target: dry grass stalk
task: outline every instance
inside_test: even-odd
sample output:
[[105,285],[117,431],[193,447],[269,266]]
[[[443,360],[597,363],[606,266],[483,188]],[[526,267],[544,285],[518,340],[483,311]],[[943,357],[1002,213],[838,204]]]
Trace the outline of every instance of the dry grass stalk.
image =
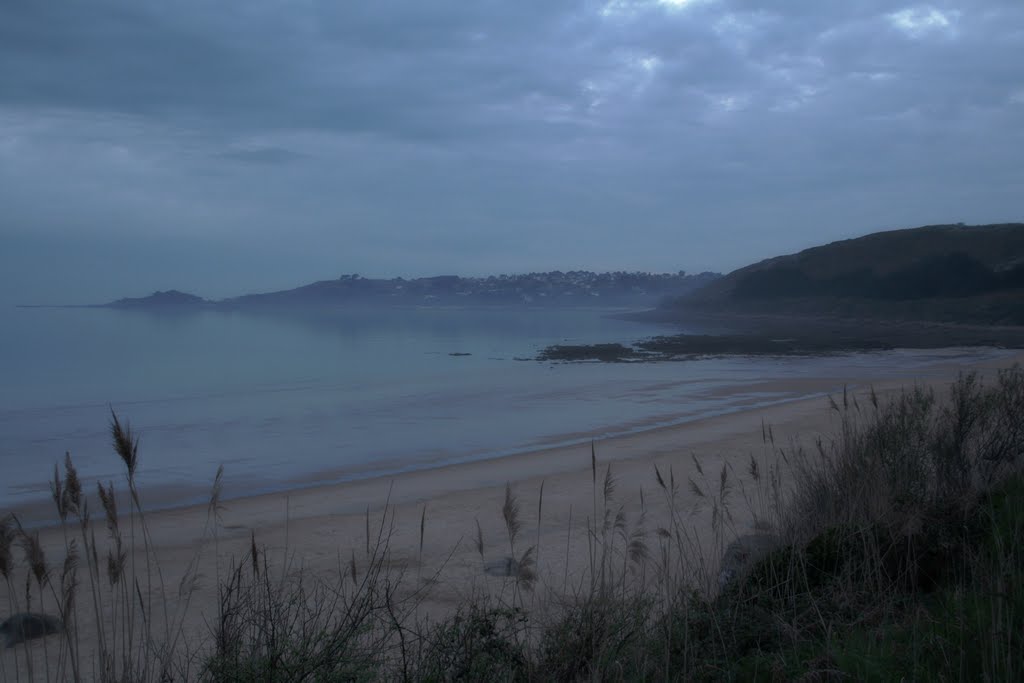
[[541,532],[541,526],[543,514],[544,488],[545,482],[546,481],[542,480],[539,488],[537,514],[537,528],[535,548],[536,548],[536,560],[539,565],[539,563]]
[[128,423],[122,425],[116,413],[111,408],[111,415],[110,432],[115,451],[125,464],[129,478],[133,480],[138,462],[138,451],[139,439],[133,433]]
[[518,499],[513,493],[510,484],[506,484],[504,501],[502,509],[502,515],[504,520],[511,551],[515,554],[515,541],[521,529],[521,525]]
[[422,508],[419,529],[419,553],[422,559],[423,548],[424,546],[425,532],[425,523],[427,506],[425,504]]
[[38,531],[28,532],[21,528],[19,523],[19,541],[23,551],[25,560],[32,575],[41,587],[49,581],[49,572]]
[[[872,416],[849,391],[829,403],[843,418],[834,441],[818,441],[810,452],[776,447],[771,425],[761,423],[762,442],[777,456],[774,463],[751,458],[730,472],[728,464],[709,477],[693,455],[695,476],[687,480],[690,495],[708,509],[716,542],[735,532],[730,500],[737,486],[754,514],[757,530],[812,534],[826,524],[921,519],[922,504],[968,498],[1019,467],[1024,444],[1024,377],[1018,372],[997,382],[998,394],[966,377],[942,404],[922,390],[885,402],[871,390]],[[398,584],[387,571],[387,506],[374,545],[371,536],[369,507],[366,511],[365,572],[352,550],[347,568],[340,554],[334,582],[291,571],[287,553],[282,568],[272,564],[251,533],[248,555],[218,582],[220,610],[215,630],[215,653],[204,675],[223,680],[312,667],[324,677],[356,678],[386,671],[400,678],[414,678],[430,631],[411,620],[411,604],[398,599]],[[705,654],[690,650],[689,609],[710,609],[711,599],[690,597],[700,571],[708,571],[680,493],[672,467],[655,467],[654,480],[666,498],[667,516],[654,528],[661,553],[654,557],[647,545],[648,502],[640,489],[640,514],[633,525],[624,503],[616,502],[616,481],[609,465],[599,486],[595,446],[590,444],[594,513],[586,522],[591,588],[582,576],[576,589],[569,586],[568,569],[574,529],[570,507],[563,602],[570,628],[558,645],[571,666],[562,670],[555,660],[534,660],[529,671],[565,671],[567,678],[626,678],[629,671],[654,680],[653,670],[685,679]],[[71,540],[55,587],[36,534],[15,531],[10,519],[0,520],[0,572],[10,587],[14,574],[12,544],[20,544],[34,589],[24,595],[28,604],[47,587],[54,591],[63,616],[77,612],[76,570],[83,561],[92,580],[100,575],[99,557],[106,559],[106,582],[91,580],[100,649],[100,680],[157,680],[171,670],[181,626],[154,630],[150,596],[162,591],[129,563],[123,544],[113,484],[97,487],[111,541],[98,545],[88,518],[88,506],[69,456],[65,456],[64,475],[55,467],[51,491],[60,521],[79,519],[83,546]],[[502,513],[509,541],[513,612],[518,608],[518,591],[535,588],[544,503],[543,481],[537,501],[537,544],[517,553],[522,529],[519,501],[507,484]],[[146,562],[153,560],[134,478],[138,464],[138,439],[115,416],[111,428],[116,451],[127,467],[133,519],[143,526]],[[841,627],[823,604],[811,604],[800,622],[789,627],[791,639],[806,639],[809,632]],[[661,638],[665,652],[683,652],[683,659],[655,665],[639,656],[638,670],[624,656],[646,638]],[[728,615],[711,611],[703,628],[717,639],[711,644],[726,651],[732,635]],[[798,471],[792,506],[784,510],[780,468],[791,460]],[[807,573],[806,558],[797,557],[777,578],[780,585]],[[216,534],[222,477],[219,470],[209,499]],[[852,538],[865,558],[879,554],[863,535]],[[419,546],[421,566],[425,543],[425,504],[420,517]],[[197,567],[179,585],[179,595],[190,594]],[[484,559],[484,537],[477,519],[475,550]],[[853,580],[846,576],[843,599],[855,599]],[[649,561],[654,563],[658,583],[644,581]],[[651,613],[676,620],[652,626]],[[538,643],[550,643],[545,632],[535,631]],[[997,615],[994,627],[1015,623]],[[336,668],[354,662],[369,669]],[[886,578],[875,568],[874,586]],[[753,488],[736,475],[746,472]],[[422,596],[423,584],[417,581],[415,595]],[[1000,656],[1013,651],[1009,641]]]
[[0,574],[6,581],[10,580],[13,567],[13,559],[11,550],[14,542],[15,534],[13,521],[10,516],[6,516],[0,519]]
[[482,561],[484,558],[484,542],[482,530],[479,520],[479,517],[475,520],[477,532],[474,545],[477,552]]

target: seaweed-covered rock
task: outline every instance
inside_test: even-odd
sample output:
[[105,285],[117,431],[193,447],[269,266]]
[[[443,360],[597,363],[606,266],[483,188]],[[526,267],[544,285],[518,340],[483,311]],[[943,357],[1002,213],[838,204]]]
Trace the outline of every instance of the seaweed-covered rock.
[[547,347],[539,354],[537,359],[543,361],[576,361],[595,360],[605,362],[617,362],[637,359],[640,355],[636,350],[618,343],[601,343],[599,344],[569,345],[555,345]]

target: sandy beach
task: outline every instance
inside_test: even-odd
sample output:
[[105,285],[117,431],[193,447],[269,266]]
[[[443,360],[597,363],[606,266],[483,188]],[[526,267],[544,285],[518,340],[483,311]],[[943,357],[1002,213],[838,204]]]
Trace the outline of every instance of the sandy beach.
[[[555,594],[569,594],[588,568],[587,527],[595,513],[595,487],[589,443],[407,473],[396,476],[233,499],[220,505],[215,534],[208,524],[210,509],[204,505],[150,513],[146,519],[172,608],[180,607],[177,585],[193,561],[199,561],[199,578],[183,623],[188,637],[198,643],[208,639],[216,610],[217,578],[248,551],[253,538],[273,564],[324,576],[347,570],[353,560],[359,573],[365,568],[368,523],[373,538],[387,513],[388,567],[404,574],[404,592],[420,596],[420,614],[437,619],[472,595],[508,596],[510,579],[486,575],[483,564],[511,554],[501,510],[508,484],[519,502],[522,529],[514,547],[517,554],[534,545],[539,582],[529,599],[543,604]],[[615,480],[613,506],[622,513],[627,530],[642,530],[654,546],[654,532],[668,513],[668,500],[655,478],[655,467],[678,484],[676,510],[685,510],[699,554],[706,558],[705,576],[712,576],[722,541],[751,530],[757,510],[756,486],[747,469],[752,456],[765,467],[776,464],[785,480],[785,467],[764,437],[768,425],[776,446],[789,450],[833,436],[839,420],[826,395],[841,396],[844,384],[862,398],[868,389],[854,375],[843,379],[800,379],[799,389],[808,398],[593,442],[599,489],[609,465]],[[969,368],[954,361],[930,369],[927,376],[896,376],[873,387],[882,395],[916,385],[931,385],[939,392],[962,371],[976,369],[988,380],[998,368],[1022,362],[1024,354],[1008,354]],[[724,467],[730,488],[728,521],[716,534],[712,527],[710,506],[692,493],[688,481],[708,490],[717,490]],[[60,528],[41,529],[40,537],[55,579],[64,556],[64,534]],[[97,536],[105,533],[94,490],[88,491]],[[1,652],[8,675],[15,665],[13,649]],[[24,584],[24,569],[17,549],[16,586]],[[42,646],[38,640],[30,646],[41,667]],[[483,559],[476,546],[478,523],[483,539]],[[5,586],[0,591],[0,605],[10,605]],[[764,390],[794,390],[775,385]],[[701,575],[699,558],[693,567]]]

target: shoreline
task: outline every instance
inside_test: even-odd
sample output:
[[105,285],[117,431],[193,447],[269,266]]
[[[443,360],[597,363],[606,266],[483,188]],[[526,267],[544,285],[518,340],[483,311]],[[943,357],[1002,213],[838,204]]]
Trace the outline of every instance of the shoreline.
[[[590,443],[613,445],[618,459],[644,458],[622,454],[632,448],[643,451],[648,443],[668,434],[683,434],[704,424],[737,418],[750,413],[785,415],[788,407],[819,401],[845,387],[856,392],[870,385],[891,390],[897,384],[922,380],[928,385],[955,379],[954,371],[960,369],[956,353],[961,346],[934,350],[951,352],[951,358],[936,362],[933,366],[911,368],[905,377],[878,382],[850,377],[844,379],[803,376],[784,381],[773,379],[746,382],[717,388],[714,394],[731,397],[746,396],[745,400],[688,414],[655,415],[610,427],[552,435],[522,446],[478,451],[447,457],[436,457],[411,461],[393,461],[381,469],[367,463],[335,469],[326,468],[304,473],[275,485],[246,479],[246,474],[235,475],[244,490],[232,493],[232,471],[225,467],[225,490],[220,499],[226,504],[275,498],[304,498],[320,492],[356,486],[382,486],[388,482],[414,478],[432,472],[451,472],[465,469],[511,468],[520,460],[524,462],[550,457],[561,458],[567,452],[585,453],[579,462],[589,461]],[[212,468],[207,479],[187,485],[171,483],[142,484],[145,512],[152,515],[171,514],[205,508],[216,470]],[[49,493],[40,492],[38,497],[2,511],[18,515],[27,529],[44,531],[58,527]],[[992,348],[1000,355],[980,361],[972,358],[971,369],[996,368],[1024,362],[1024,351]],[[88,490],[93,491],[95,483],[91,478],[85,481]],[[150,501],[167,501],[145,506],[147,496]],[[550,471],[555,474],[574,469],[569,468]],[[978,349],[962,347],[964,352]],[[122,488],[123,480],[114,480]]]
[[[591,443],[627,444],[663,433],[670,433],[711,420],[721,420],[755,411],[764,411],[796,404],[822,400],[829,394],[824,390],[809,393],[735,404],[666,420],[659,416],[634,421],[618,428],[600,428],[584,432],[555,435],[524,446],[497,450],[487,450],[446,458],[412,462],[386,469],[360,469],[348,467],[337,470],[325,469],[308,473],[278,485],[252,484],[243,492],[222,494],[221,501],[226,504],[260,499],[310,495],[315,492],[353,485],[373,485],[435,471],[450,471],[469,466],[486,467],[490,464],[521,458],[538,458],[561,455],[566,451],[589,451]],[[215,471],[210,474],[209,486],[185,486],[178,484],[144,484],[140,486],[147,497],[163,499],[177,498],[185,501],[143,507],[146,514],[159,514],[205,508]],[[38,498],[2,511],[17,515],[26,529],[45,531],[59,528],[59,522],[49,518],[53,512],[53,502],[49,495],[41,493]],[[225,468],[227,487],[231,484],[231,473]],[[84,481],[90,490],[95,483],[91,478]],[[115,484],[123,484],[122,480],[115,480]]]
[[[590,469],[590,445],[594,442],[599,463],[651,460],[676,450],[668,443],[676,437],[691,437],[696,445],[711,445],[721,433],[741,430],[727,428],[740,424],[751,426],[774,424],[771,418],[776,416],[781,424],[828,406],[827,399],[833,392],[819,391],[804,395],[751,405],[738,406],[720,413],[710,414],[603,435],[596,433],[538,447],[524,447],[506,455],[491,457],[470,456],[465,459],[424,467],[412,466],[396,474],[376,474],[361,478],[310,484],[299,488],[271,491],[225,499],[237,503],[253,499],[262,500],[285,497],[312,497],[344,487],[380,485],[401,479],[431,479],[459,471],[479,470],[480,476],[491,470],[491,475],[479,477],[485,486],[505,485],[493,474],[499,471],[511,473],[523,465],[528,474],[507,480],[513,483]],[[963,368],[949,367],[939,371],[940,377],[925,378],[908,383],[902,379],[893,379],[872,385],[881,394],[896,392],[911,386],[923,385],[942,388],[949,384]],[[971,370],[992,370],[1024,363],[1024,352],[1015,352],[1011,355],[972,365]],[[869,384],[848,383],[850,394],[868,390]],[[477,486],[471,485],[459,490],[475,490]]]
[[[637,340],[628,345],[620,343],[552,344],[541,350],[537,360],[556,362],[593,362],[612,363],[683,362],[702,358],[745,356],[806,358],[862,352],[909,350],[925,351],[952,348],[997,348],[1009,351],[1024,350],[1024,326],[874,319],[846,318],[819,316],[740,314],[736,313],[702,314],[698,312],[685,319],[676,319],[676,326],[693,325],[704,331],[658,335]],[[674,316],[655,310],[622,316],[624,321],[671,324]]]
[[[506,562],[512,553],[502,508],[508,491],[516,499],[521,529],[514,556],[531,546],[538,581],[529,598],[534,610],[573,593],[587,578],[590,529],[608,509],[630,534],[638,529],[656,547],[659,527],[678,513],[687,529],[688,572],[701,590],[714,590],[722,549],[738,536],[755,530],[763,511],[766,482],[753,479],[751,461],[785,490],[793,480],[792,459],[779,456],[835,437],[841,419],[824,397],[817,396],[594,441],[594,461],[589,444],[545,448],[503,458],[456,464],[339,484],[319,483],[297,491],[268,493],[145,513],[150,556],[160,569],[157,596],[162,590],[171,610],[185,609],[181,628],[197,643],[208,641],[225,570],[243,561],[254,545],[275,576],[306,576],[331,581],[348,580],[349,562],[360,577],[367,571],[370,547],[379,529],[386,542],[384,572],[396,583],[396,600],[415,601],[415,618],[440,620],[475,598],[508,599],[512,578],[487,573],[487,567]],[[1024,353],[1014,353],[966,365],[952,360],[917,377],[913,369],[893,373],[887,380],[870,383],[882,399],[914,386],[932,387],[940,397],[963,370],[978,370],[989,383],[998,369],[1024,363]],[[66,556],[67,540],[61,527],[35,529],[50,566],[58,569]],[[94,534],[107,544],[105,520],[93,490],[86,486]],[[868,383],[850,383],[850,392],[865,408]],[[147,564],[147,550],[134,544],[134,563]],[[197,572],[184,598],[177,589],[190,572]],[[615,491],[605,500],[601,483],[610,480]],[[836,382],[836,378],[803,379],[807,384]],[[697,486],[709,494],[710,501],[693,494]],[[43,648],[35,647],[32,656],[42,663]],[[16,568],[19,578],[26,569],[19,556]],[[0,604],[10,597],[0,584]],[[657,477],[671,484],[659,488]],[[69,521],[73,538],[77,523]],[[94,645],[83,638],[83,649]]]

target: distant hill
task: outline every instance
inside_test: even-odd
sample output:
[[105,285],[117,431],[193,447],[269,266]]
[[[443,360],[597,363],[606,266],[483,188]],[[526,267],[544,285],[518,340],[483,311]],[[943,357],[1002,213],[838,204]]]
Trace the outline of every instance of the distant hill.
[[236,308],[285,308],[349,304],[405,305],[628,306],[654,306],[666,299],[692,292],[721,276],[712,272],[697,275],[627,272],[595,273],[587,271],[551,272],[469,278],[451,275],[411,279],[369,279],[353,275],[345,275],[336,280],[321,281],[295,289],[263,294],[253,294],[220,301],[218,305]]
[[213,301],[177,291],[158,292],[146,297],[120,300],[110,303],[108,307],[159,310],[199,308],[290,311],[359,305],[370,306],[485,306],[489,305],[547,307],[649,307],[694,291],[721,277],[718,273],[687,274],[681,271],[673,274],[655,274],[636,272],[595,273],[587,271],[551,272],[469,278],[451,275],[411,279],[371,279],[353,275],[344,275],[337,279],[321,281],[289,290],[248,295]]
[[761,261],[735,271],[692,294],[666,302],[664,308],[722,312],[795,314],[980,323],[1024,324],[1024,223],[979,226],[941,225],[875,233]]
[[149,296],[136,298],[123,298],[105,305],[108,307],[127,309],[189,309],[206,306],[211,303],[198,296],[176,290],[156,291]]

